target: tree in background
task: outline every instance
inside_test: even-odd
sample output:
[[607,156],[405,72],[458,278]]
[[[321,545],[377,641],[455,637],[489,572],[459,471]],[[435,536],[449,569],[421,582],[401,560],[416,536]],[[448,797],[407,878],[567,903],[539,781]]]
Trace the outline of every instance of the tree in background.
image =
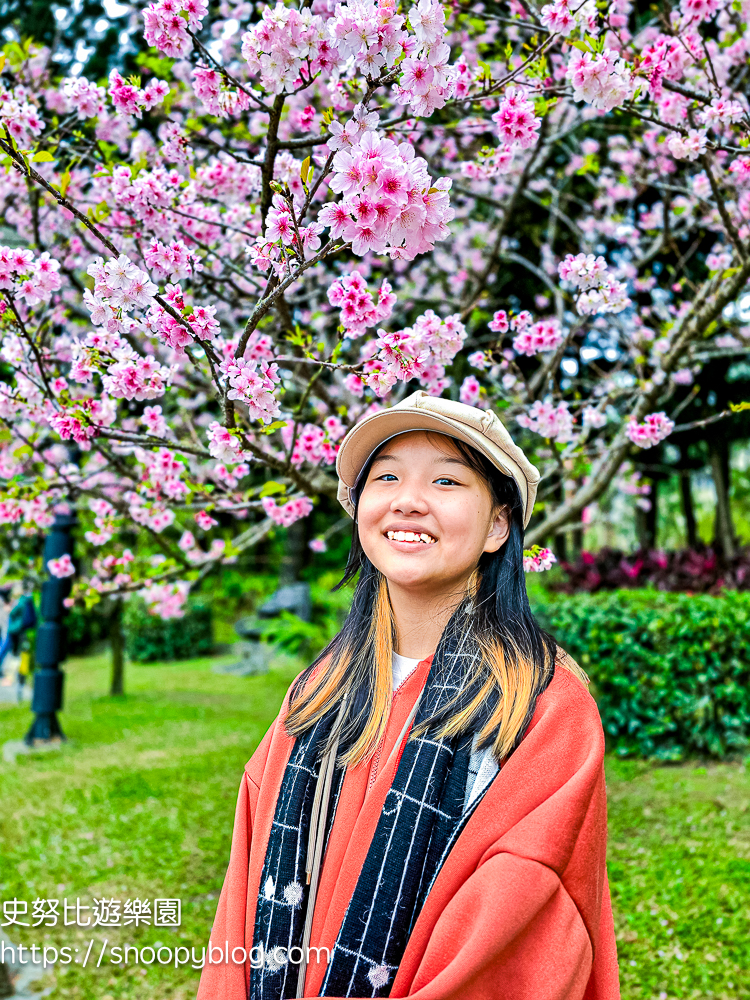
[[[137,77],[90,62],[82,74],[55,56],[61,37],[7,43],[2,60],[0,214],[25,245],[0,249],[0,473],[4,480],[0,519],[11,546],[45,529],[60,503],[76,504],[90,564],[74,593],[85,600],[140,590],[161,616],[179,615],[194,582],[258,543],[273,528],[308,516],[318,498],[334,498],[336,444],[355,421],[417,389],[496,409],[542,471],[540,499],[529,533],[528,569],[544,569],[555,557],[537,547],[567,525],[579,525],[615,477],[630,476],[628,462],[668,438],[711,349],[746,356],[750,330],[744,323],[750,274],[750,125],[746,65],[750,3],[689,0],[642,10],[630,3],[452,4],[356,0],[269,6],[223,1],[214,16],[202,0],[157,0],[144,9]],[[64,444],[73,440],[82,454],[75,465]]]
[[82,0],[78,3],[59,0],[53,5],[43,0],[6,0],[0,4],[0,30],[5,38],[13,37],[19,41],[32,37],[35,42],[48,48],[58,74],[77,73],[83,68],[92,79],[108,74],[113,67],[122,71],[133,68],[129,64],[137,53],[137,38],[129,38],[134,32],[129,28],[131,8],[112,0]]

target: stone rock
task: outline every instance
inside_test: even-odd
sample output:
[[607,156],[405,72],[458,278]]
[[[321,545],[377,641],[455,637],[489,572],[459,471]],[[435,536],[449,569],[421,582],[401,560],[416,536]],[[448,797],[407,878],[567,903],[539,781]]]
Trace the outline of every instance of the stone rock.
[[4,956],[6,960],[4,964],[0,963],[0,998],[11,1000],[40,1000],[53,990],[53,986],[48,987],[40,992],[32,989],[31,984],[40,979],[55,964],[48,959],[46,971],[41,960],[33,963],[30,950],[25,946],[25,960],[23,964],[19,960],[18,946],[0,929],[0,948],[4,947]]
[[233,652],[237,659],[227,663],[221,663],[214,665],[213,672],[238,676],[248,676],[262,674],[267,672],[272,661],[276,655],[276,651],[266,644],[256,641],[244,641],[233,644]]

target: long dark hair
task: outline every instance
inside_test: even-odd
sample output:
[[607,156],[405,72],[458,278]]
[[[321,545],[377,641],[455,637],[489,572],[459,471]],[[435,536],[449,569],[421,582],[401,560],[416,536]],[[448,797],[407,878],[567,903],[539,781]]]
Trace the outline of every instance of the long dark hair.
[[[495,756],[500,762],[517,748],[531,720],[537,700],[553,677],[557,643],[537,624],[528,601],[523,564],[523,504],[515,481],[501,472],[486,457],[458,439],[449,438],[466,463],[487,485],[495,511],[506,508],[509,524],[509,537],[496,552],[482,554],[469,585],[469,593],[456,596],[462,614],[454,613],[445,629],[470,628],[482,653],[477,670],[467,678],[464,688],[437,714],[413,730],[415,735],[433,728],[440,737],[478,730],[480,747],[493,745]],[[290,693],[290,710],[285,721],[289,735],[299,736],[329,712],[336,712],[345,691],[349,701],[340,743],[342,764],[355,765],[367,759],[379,742],[387,726],[392,690],[392,654],[395,638],[395,627],[385,578],[368,559],[361,546],[355,512],[351,551],[339,589],[358,575],[351,608],[341,630],[311,666],[299,676]],[[366,483],[376,451],[363,470],[358,482]],[[576,665],[564,664],[586,682],[586,675]]]

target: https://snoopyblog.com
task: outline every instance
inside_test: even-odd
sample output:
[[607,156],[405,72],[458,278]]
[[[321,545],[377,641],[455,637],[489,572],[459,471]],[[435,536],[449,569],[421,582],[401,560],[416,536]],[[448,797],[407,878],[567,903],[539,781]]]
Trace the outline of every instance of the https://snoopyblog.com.
[[92,938],[85,949],[73,946],[29,945],[11,945],[0,941],[0,962],[21,965],[32,964],[46,969],[57,964],[63,965],[78,964],[83,968],[92,967],[99,968],[106,965],[147,967],[154,964],[192,967],[197,970],[203,968],[205,964],[250,964],[252,968],[271,967],[278,968],[285,964],[300,964],[306,955],[308,965],[312,961],[329,961],[330,953],[328,948],[308,947],[305,952],[301,947],[286,948],[281,946],[266,950],[262,943],[247,949],[239,945],[231,949],[226,941],[222,947],[210,941],[208,947],[190,948],[186,946],[148,945],[140,947],[128,944],[110,944],[107,939],[97,942]]

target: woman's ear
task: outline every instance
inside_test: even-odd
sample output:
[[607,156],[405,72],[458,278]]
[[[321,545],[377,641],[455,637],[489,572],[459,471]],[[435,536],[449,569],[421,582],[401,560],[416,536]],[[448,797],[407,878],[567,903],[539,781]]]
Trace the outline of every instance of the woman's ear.
[[483,552],[496,552],[506,541],[510,532],[510,511],[507,506],[503,506],[497,511],[489,530]]

